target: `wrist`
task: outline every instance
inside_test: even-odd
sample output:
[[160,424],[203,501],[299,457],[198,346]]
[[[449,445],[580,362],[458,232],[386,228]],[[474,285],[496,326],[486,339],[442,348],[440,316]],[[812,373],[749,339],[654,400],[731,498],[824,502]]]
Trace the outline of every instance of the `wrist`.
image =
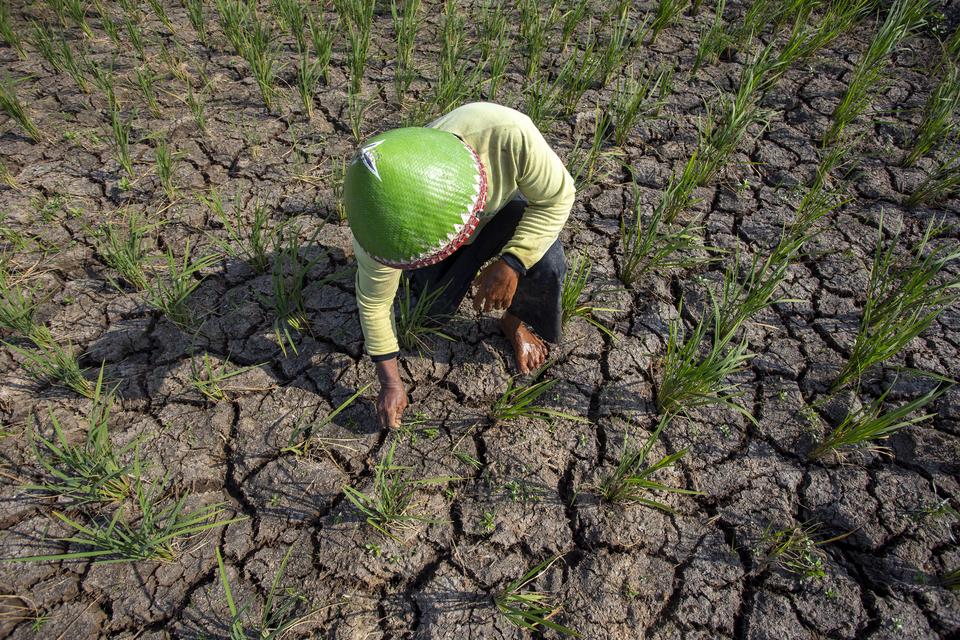
[[377,376],[382,388],[403,388],[403,384],[399,372],[398,361],[396,357],[390,359],[378,361],[376,365]]

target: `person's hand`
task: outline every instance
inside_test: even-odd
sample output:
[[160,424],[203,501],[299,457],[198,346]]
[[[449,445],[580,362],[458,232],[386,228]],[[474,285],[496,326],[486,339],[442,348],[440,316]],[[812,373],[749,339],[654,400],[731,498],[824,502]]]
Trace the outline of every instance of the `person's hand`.
[[377,362],[376,367],[381,386],[376,405],[377,413],[382,428],[394,429],[400,426],[402,415],[408,404],[406,389],[400,377],[397,359],[395,357],[388,360]]
[[382,428],[394,429],[399,428],[403,413],[407,407],[408,403],[406,390],[402,382],[397,385],[382,385],[377,401],[377,412]]
[[498,259],[497,261],[486,267],[474,281],[474,308],[478,311],[485,311],[501,309],[507,309],[511,303],[516,290],[519,278],[518,273],[502,259]]

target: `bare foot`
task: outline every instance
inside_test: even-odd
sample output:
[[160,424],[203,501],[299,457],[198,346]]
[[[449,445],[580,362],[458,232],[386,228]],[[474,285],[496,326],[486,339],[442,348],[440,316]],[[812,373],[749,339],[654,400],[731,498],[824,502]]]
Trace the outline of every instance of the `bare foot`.
[[505,335],[510,341],[515,351],[518,368],[521,373],[527,373],[540,367],[546,360],[549,353],[549,349],[545,342],[528,329],[523,322],[508,312],[501,317],[501,327]]

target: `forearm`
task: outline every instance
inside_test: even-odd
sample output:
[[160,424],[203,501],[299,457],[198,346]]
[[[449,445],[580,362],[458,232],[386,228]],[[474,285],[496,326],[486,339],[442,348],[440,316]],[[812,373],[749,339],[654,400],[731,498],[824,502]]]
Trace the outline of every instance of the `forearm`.
[[546,207],[533,205],[528,206],[512,238],[505,246],[502,252],[510,254],[517,258],[525,269],[529,269],[540,260],[559,235],[569,215],[574,193],[570,192],[569,200],[565,199],[555,204]]

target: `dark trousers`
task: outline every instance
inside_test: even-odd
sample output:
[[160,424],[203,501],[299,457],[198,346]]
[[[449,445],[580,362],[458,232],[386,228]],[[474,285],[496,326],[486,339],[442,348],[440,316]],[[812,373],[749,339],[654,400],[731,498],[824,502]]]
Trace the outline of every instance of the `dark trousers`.
[[[513,236],[526,206],[524,200],[516,199],[506,205],[481,229],[473,242],[462,247],[439,263],[403,273],[409,280],[413,294],[419,297],[426,292],[443,289],[431,306],[430,315],[436,317],[449,316],[456,312],[481,267],[489,260],[498,255]],[[518,284],[509,312],[522,321],[539,336],[548,342],[560,342],[562,323],[561,290],[567,267],[561,243],[557,239],[539,261],[519,277]]]

